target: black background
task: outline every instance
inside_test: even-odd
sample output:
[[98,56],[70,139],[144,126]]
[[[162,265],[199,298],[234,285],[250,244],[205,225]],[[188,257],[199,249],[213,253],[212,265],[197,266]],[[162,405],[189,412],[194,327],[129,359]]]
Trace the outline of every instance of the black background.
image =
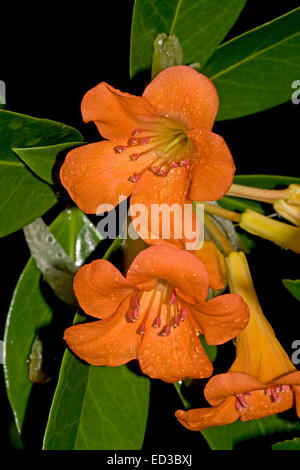
[[[129,80],[129,53],[130,29],[133,1],[120,0],[112,2],[51,3],[35,5],[26,3],[21,6],[13,4],[2,7],[0,77],[6,84],[8,109],[25,114],[56,120],[73,126],[80,130],[87,141],[98,141],[99,136],[94,126],[81,123],[80,102],[85,92],[101,81],[106,81],[121,90],[141,94],[145,85],[149,80],[149,74],[143,74],[132,81]],[[252,116],[215,124],[214,131],[225,138],[233,154],[238,174],[275,174],[298,176],[296,164],[299,159],[299,148],[298,144],[300,107],[290,102],[267,111]],[[296,300],[283,288],[281,278],[300,278],[296,254],[282,250],[267,242],[257,240],[257,245],[249,260],[257,291],[264,311],[276,332],[277,336],[291,357],[291,343],[300,338],[299,323],[299,307]],[[174,412],[181,404],[172,386],[153,380],[148,430],[146,434],[144,448],[148,451],[155,449],[208,449],[198,434],[187,431],[176,422]],[[28,257],[28,251],[21,231],[1,239],[1,282],[0,339],[3,335],[5,319],[14,287]],[[230,38],[272,19],[298,6],[298,1],[273,2],[249,0],[237,23],[226,38]],[[41,444],[39,434],[45,425],[45,415],[32,411],[27,428],[26,447],[39,450]],[[1,380],[0,424],[4,437],[2,441],[3,447],[14,449],[7,434],[11,428],[12,413],[5,397],[4,387]],[[53,386],[37,395],[36,402],[37,410],[43,400],[49,404]],[[222,353],[227,356],[233,353],[229,346],[220,349],[216,370],[222,370]],[[295,418],[295,412],[289,412],[288,417]],[[199,385],[194,390],[196,395]]]

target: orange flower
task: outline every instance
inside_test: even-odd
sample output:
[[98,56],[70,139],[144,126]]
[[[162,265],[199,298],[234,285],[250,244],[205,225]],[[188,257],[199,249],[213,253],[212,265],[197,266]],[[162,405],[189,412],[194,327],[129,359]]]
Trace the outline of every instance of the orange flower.
[[214,86],[208,78],[187,66],[175,66],[162,71],[146,88],[142,97],[124,93],[103,82],[85,94],[82,104],[82,115],[85,122],[94,121],[100,133],[107,140],[77,148],[69,152],[61,169],[61,181],[74,201],[86,213],[96,213],[100,204],[118,205],[120,197],[132,196],[131,204],[142,203],[149,207],[154,203],[171,205],[175,203],[184,204],[187,199],[202,201],[219,199],[225,194],[231,185],[235,168],[230,151],[222,138],[211,131],[218,109],[218,97]]
[[245,254],[232,252],[227,260],[230,287],[232,292],[240,293],[250,308],[250,319],[248,325],[237,337],[237,353],[236,358],[228,373],[213,376],[207,384],[204,391],[205,396],[212,408],[195,409],[185,412],[179,409],[176,413],[177,419],[186,427],[191,430],[201,430],[212,426],[228,424],[237,420],[247,421],[264,417],[282,412],[296,405],[297,414],[300,418],[300,373],[294,366],[278,341],[271,326],[266,319],[259,304],[253,285]]
[[82,267],[75,276],[74,290],[80,305],[86,313],[103,320],[72,326],[65,331],[65,339],[69,346],[80,358],[93,365],[117,366],[137,358],[143,372],[151,377],[161,379],[167,382],[176,382],[186,377],[196,378],[207,377],[212,374],[212,366],[204,351],[198,336],[204,334],[208,344],[221,344],[237,335],[247,324],[249,316],[248,308],[239,295],[231,294],[220,296],[206,302],[208,287],[208,276],[204,264],[191,253],[165,244],[151,247],[139,253],[129,268],[126,278],[108,261],[98,260]]

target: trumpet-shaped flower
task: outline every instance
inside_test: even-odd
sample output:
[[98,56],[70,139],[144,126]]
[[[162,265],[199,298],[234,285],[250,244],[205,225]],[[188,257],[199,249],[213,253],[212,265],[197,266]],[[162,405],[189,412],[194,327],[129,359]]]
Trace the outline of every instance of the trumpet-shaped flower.
[[252,210],[248,209],[240,216],[239,226],[250,233],[261,237],[267,239],[284,248],[292,250],[297,253],[300,253],[300,228],[270,218]]
[[241,295],[250,308],[250,318],[247,327],[238,335],[236,345],[236,359],[227,373],[214,376],[208,382],[204,391],[205,397],[212,407],[186,411],[178,410],[176,414],[177,419],[186,427],[191,430],[201,430],[212,426],[229,424],[239,419],[245,421],[264,417],[282,412],[296,405],[297,414],[300,418],[300,373],[294,366],[278,341],[272,328],[263,314],[255,292],[247,262],[244,254],[234,252],[229,255],[227,262],[230,290]]
[[299,227],[300,227],[300,205],[294,204],[289,203],[282,199],[277,199],[273,205],[273,206],[277,213],[295,225]]
[[73,200],[86,213],[97,213],[97,208],[103,204],[118,205],[120,197],[127,197],[132,195],[131,204],[143,204],[151,211],[151,204],[184,204],[187,200],[215,200],[221,198],[231,186],[235,168],[230,151],[222,138],[211,131],[218,109],[218,96],[214,86],[208,78],[188,66],[175,66],[167,69],[158,74],[146,88],[141,97],[122,92],[103,82],[87,92],[82,101],[82,115],[85,122],[94,121],[101,135],[107,140],[79,147],[69,152],[61,169],[61,180]]
[[186,377],[196,378],[209,377],[212,373],[212,365],[205,353],[199,338],[199,334],[204,334],[208,344],[221,344],[236,336],[247,324],[250,311],[240,295],[232,294],[222,295],[206,302],[208,287],[208,276],[204,264],[193,254],[168,245],[156,245],[139,253],[129,268],[126,278],[110,263],[104,260],[95,261],[79,269],[74,279],[74,290],[80,305],[87,314],[102,320],[72,326],[65,331],[65,339],[70,348],[82,359],[93,365],[117,366],[137,358],[143,372],[151,377],[161,379],[167,382],[176,382]]

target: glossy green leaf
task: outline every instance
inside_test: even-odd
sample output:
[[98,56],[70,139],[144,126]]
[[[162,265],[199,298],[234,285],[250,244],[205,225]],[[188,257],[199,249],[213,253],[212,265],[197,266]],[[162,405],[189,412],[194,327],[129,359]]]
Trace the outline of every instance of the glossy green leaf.
[[[53,312],[43,295],[40,287],[41,279],[41,274],[32,257],[28,262],[19,280],[14,292],[6,322],[5,333],[5,362],[4,367],[8,398],[13,410],[18,430],[21,431],[32,386],[28,376],[28,366],[26,361],[30,354],[32,345],[38,330],[43,327],[47,326],[51,323]],[[88,256],[93,252],[100,240],[98,232],[88,218],[77,208],[65,210],[58,216],[50,227],[52,233],[77,266],[81,265]]]
[[169,67],[177,65],[181,65],[183,61],[183,56],[181,46],[178,38],[174,35],[167,36],[165,33],[162,33],[157,36],[154,41],[153,47],[152,70],[151,75],[152,79],[160,72],[165,69]]
[[41,147],[21,148],[14,148],[12,149],[25,164],[39,177],[43,180],[50,184],[58,183],[58,174],[53,174],[55,164],[58,156],[62,151],[76,147],[83,144],[83,142],[67,142],[59,144]]
[[282,281],[284,285],[291,294],[299,301],[300,301],[300,281],[299,279],[297,280],[283,279],[283,281]]
[[220,99],[220,107],[217,120],[231,119],[251,114],[268,109],[290,100],[295,91],[292,87],[292,83],[300,76],[300,7],[290,12],[265,24],[243,34],[221,45],[212,56],[202,71],[215,83]]
[[219,0],[136,0],[134,7],[131,34],[130,69],[130,77],[134,76],[138,73],[151,68],[153,45],[154,40],[158,34],[163,33],[170,35],[175,34],[179,40],[182,48],[184,63],[188,64],[198,62],[203,66],[229,31],[237,19],[247,0],[223,0],[221,6]]
[[[147,424],[150,388],[150,380],[142,375],[137,375],[125,365],[117,367],[93,367],[81,361],[66,348],[64,356],[44,438],[44,450],[132,450],[141,449]],[[117,238],[106,252],[103,258],[107,259],[122,247],[123,240]],[[83,320],[76,315],[74,323]]]
[[299,430],[300,426],[299,422],[291,422],[282,418],[277,415],[267,417],[257,420],[253,420],[245,422],[239,421],[223,426],[217,426],[206,429],[201,432],[212,450],[233,450],[236,444],[245,441],[278,433],[285,432],[289,433],[293,430]]
[[272,446],[272,450],[300,450],[300,438],[295,438],[292,440],[286,440],[282,442],[277,443]]
[[44,441],[44,450],[139,450],[142,446],[147,421],[150,383],[149,379],[131,372],[126,365],[117,367],[93,367],[83,363],[70,352],[66,350],[62,364],[58,383],[50,413]]
[[217,346],[207,344],[204,334],[200,336],[201,343],[209,359],[212,363],[214,362],[217,356]]
[[24,148],[37,146],[41,147],[66,142],[80,141],[82,137],[78,131],[61,123],[27,116],[0,109],[0,164],[1,168],[0,177],[0,197],[1,201],[0,212],[0,236],[4,236],[23,227],[42,215],[58,202],[51,187],[32,173],[16,155],[11,148]]

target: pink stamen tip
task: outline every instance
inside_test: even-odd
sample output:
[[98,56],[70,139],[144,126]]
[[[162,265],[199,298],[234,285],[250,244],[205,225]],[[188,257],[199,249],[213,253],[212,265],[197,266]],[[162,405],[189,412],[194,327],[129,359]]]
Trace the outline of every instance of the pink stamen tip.
[[250,396],[253,394],[251,393],[253,392],[249,391],[248,392],[247,391],[245,395]]
[[155,319],[152,325],[153,328],[159,328],[161,325],[161,319],[162,318],[159,317],[155,318]]
[[183,321],[185,320],[188,314],[187,310],[185,308],[181,311],[180,316],[180,320]]
[[266,395],[271,396],[271,394],[272,390],[270,389],[266,389],[265,392]]
[[240,403],[238,399],[237,398],[235,402],[235,406],[237,410],[238,411],[242,411],[244,408]]
[[284,393],[288,390],[288,386],[286,385],[282,385],[281,388],[281,392]]
[[133,154],[130,156],[131,160],[138,160],[136,159],[140,158],[141,154],[136,153],[134,154]]
[[139,181],[141,177],[141,174],[136,174],[134,175],[129,177],[129,181],[134,183]]
[[166,325],[163,330],[161,334],[161,336],[169,336],[171,332],[171,328],[170,325]]
[[185,160],[181,160],[179,164],[181,167],[187,167],[189,164],[189,160],[187,159],[183,159]]
[[131,309],[127,314],[127,318],[129,322],[133,323],[137,320],[136,319],[135,317],[134,319],[133,312]]
[[150,138],[151,137],[145,137],[141,139],[140,138],[140,143],[141,145],[145,145],[149,142]]
[[159,172],[159,176],[160,176],[164,177],[168,175],[168,170],[162,170]]
[[161,167],[157,166],[159,167],[152,167],[152,171],[155,173],[159,173],[161,169]]
[[175,168],[180,166],[178,162],[172,162],[171,164],[171,168]]
[[236,397],[239,402],[243,408],[248,408],[248,405],[246,400],[243,394],[241,393],[240,393],[236,395]]
[[120,146],[122,145],[114,147],[114,149],[115,153],[119,154],[123,152],[125,150],[126,150],[127,147],[125,146]]
[[280,398],[276,391],[275,387],[274,389],[271,389],[271,393],[272,399],[273,401],[278,403],[280,400]]
[[134,138],[130,138],[127,143],[129,146],[134,146],[138,144],[138,140],[137,139],[133,137]]
[[137,332],[138,334],[145,335],[145,325],[143,324],[138,328]]
[[176,315],[174,321],[174,328],[178,327],[180,324],[180,316],[178,315]]
[[131,135],[133,136],[137,136],[143,132],[143,130],[138,128],[134,130]]
[[173,290],[171,295],[170,302],[169,300],[170,305],[173,305],[175,303],[176,299],[176,294],[174,290]]

